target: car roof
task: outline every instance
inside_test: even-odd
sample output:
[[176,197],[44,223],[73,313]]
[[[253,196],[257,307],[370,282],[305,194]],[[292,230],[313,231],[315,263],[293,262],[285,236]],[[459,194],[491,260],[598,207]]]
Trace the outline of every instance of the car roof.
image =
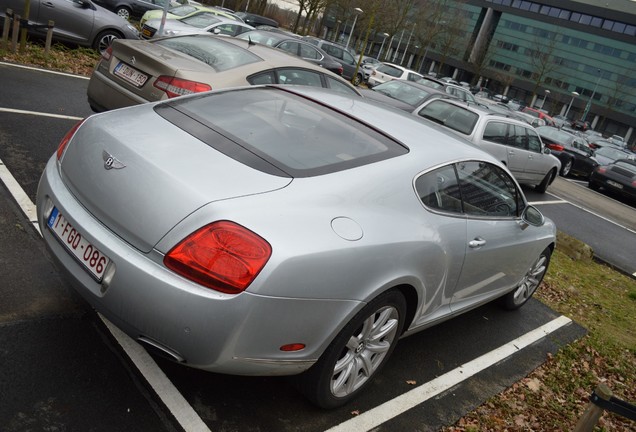
[[[346,85],[355,93],[360,94],[353,86],[341,77],[325,68],[319,66],[279,49],[260,44],[251,43],[247,40],[231,37],[214,35],[206,33],[159,38],[150,40],[137,40],[119,39],[115,41],[119,45],[128,45],[141,50],[146,55],[153,57],[166,64],[179,66],[179,60],[184,59],[180,68],[186,68],[188,72],[210,75],[210,67],[203,62],[190,57],[186,54],[179,53],[179,57],[174,56],[168,61],[162,59],[163,55],[161,49],[173,50],[169,47],[154,47],[155,43],[160,45],[162,41],[176,41],[182,38],[211,38],[223,44],[230,44],[256,55],[261,60],[245,64],[240,66],[240,75],[246,77],[265,70],[289,67],[314,71],[328,76]],[[237,75],[238,68],[230,68],[224,72],[224,79],[230,80]],[[220,78],[222,72],[217,74]]]
[[[530,126],[526,123],[516,118],[511,114],[508,114],[496,111],[492,111],[483,105],[473,103],[457,98],[444,98],[442,99],[436,99],[431,101],[427,101],[424,106],[437,101],[442,101],[466,109],[475,113],[482,117],[488,116],[490,118],[496,118],[504,120],[508,122],[520,125],[526,127]],[[418,111],[424,107],[422,106],[417,109]]]

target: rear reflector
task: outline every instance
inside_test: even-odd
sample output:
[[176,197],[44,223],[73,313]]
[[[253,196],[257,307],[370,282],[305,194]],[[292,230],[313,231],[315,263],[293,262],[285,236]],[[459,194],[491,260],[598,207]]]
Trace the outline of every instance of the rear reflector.
[[266,264],[271,255],[271,247],[267,241],[244,227],[229,221],[219,221],[206,226],[191,234],[172,249],[164,258],[164,263],[167,267],[186,278],[211,289],[230,294],[238,294],[246,289]]
[[210,85],[203,83],[166,76],[159,76],[153,85],[157,88],[165,92],[169,98],[181,96],[195,93],[208,91],[212,89]]

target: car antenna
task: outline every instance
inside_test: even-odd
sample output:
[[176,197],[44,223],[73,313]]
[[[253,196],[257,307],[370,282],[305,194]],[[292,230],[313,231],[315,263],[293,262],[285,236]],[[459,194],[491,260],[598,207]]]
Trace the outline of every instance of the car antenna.
[[251,40],[251,36],[248,36],[248,47],[251,46],[256,45],[256,43]]

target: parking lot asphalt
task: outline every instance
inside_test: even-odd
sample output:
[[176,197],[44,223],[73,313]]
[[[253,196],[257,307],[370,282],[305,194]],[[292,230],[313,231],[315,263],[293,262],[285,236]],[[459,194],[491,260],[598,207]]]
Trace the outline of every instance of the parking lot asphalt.
[[0,230],[2,237],[0,244],[0,399],[0,428],[3,432],[24,431],[170,431],[179,429],[138,376],[119,352],[119,348],[98,318],[64,281],[48,259],[39,235],[26,220],[2,183],[0,181]]

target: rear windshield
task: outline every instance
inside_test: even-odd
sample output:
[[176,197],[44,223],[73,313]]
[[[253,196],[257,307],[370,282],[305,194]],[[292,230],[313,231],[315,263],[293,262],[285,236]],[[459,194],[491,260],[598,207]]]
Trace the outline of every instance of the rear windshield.
[[478,119],[478,114],[453,104],[442,101],[433,101],[419,111],[418,115],[466,135],[471,135]]
[[154,43],[174,50],[194,58],[205,63],[217,72],[220,72],[238,67],[243,65],[257,62],[263,60],[261,58],[249,51],[232,44],[225,42],[220,38],[211,37],[207,35],[201,35],[199,36],[187,36],[163,39],[155,41]]
[[[274,166],[291,177],[305,177],[338,171],[382,160],[409,152],[406,147],[369,127],[331,109],[280,89],[263,87],[230,91],[173,101],[169,105],[181,113],[232,141],[243,149]],[[210,135],[203,141],[224,153],[258,169],[262,168],[245,157],[243,151],[234,151],[217,136]],[[189,131],[195,126],[179,124],[159,108],[158,113],[195,136],[201,137],[200,133]]]
[[389,65],[383,64],[384,65],[380,65],[377,69],[378,71],[386,74],[393,77],[399,77],[401,76],[403,72],[401,69],[393,67]]

